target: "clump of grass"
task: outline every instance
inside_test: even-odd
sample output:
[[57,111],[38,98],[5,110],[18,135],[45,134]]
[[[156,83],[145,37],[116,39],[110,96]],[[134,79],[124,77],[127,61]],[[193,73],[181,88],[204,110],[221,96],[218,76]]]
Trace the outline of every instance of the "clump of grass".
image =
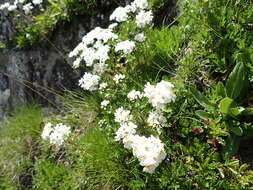
[[72,148],[77,148],[74,152],[76,160],[76,165],[75,169],[73,173],[72,180],[76,182],[76,186],[81,184],[89,189],[103,189],[101,188],[110,189],[115,189],[127,183],[129,177],[128,176],[130,171],[124,167],[123,152],[124,150],[112,141],[104,132],[99,130],[95,128],[91,128],[80,140],[77,145]]
[[14,116],[7,119],[2,125],[0,129],[0,166],[3,172],[0,174],[5,176],[6,179],[9,179],[9,183],[17,183],[20,187],[25,186],[30,186],[33,170],[33,164],[36,159],[37,150],[38,148],[37,146],[40,135],[39,136],[41,126],[40,125],[42,121],[42,114],[40,108],[37,106],[21,106],[15,111]]

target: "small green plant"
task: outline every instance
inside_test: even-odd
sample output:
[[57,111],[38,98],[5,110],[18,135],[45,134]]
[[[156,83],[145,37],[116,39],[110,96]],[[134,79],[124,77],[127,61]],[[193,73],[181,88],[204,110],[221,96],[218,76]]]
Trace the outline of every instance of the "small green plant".
[[227,136],[225,141],[227,142],[223,143],[224,147],[224,153],[226,157],[230,157],[236,153],[238,149],[241,136],[252,136],[253,127],[251,122],[245,122],[245,119],[249,120],[253,112],[253,108],[246,108],[242,107],[243,105],[242,97],[246,95],[246,91],[248,86],[248,74],[245,67],[243,63],[237,63],[234,69],[229,76],[225,88],[221,82],[218,83],[215,90],[215,103],[211,103],[205,96],[194,88],[190,86],[190,90],[193,96],[199,104],[205,108],[205,110],[197,110],[196,113],[199,117],[209,122],[212,128],[216,128],[216,126],[223,131],[219,134]]
[[28,16],[30,17],[24,20],[26,21],[20,23],[17,27],[18,29],[18,33],[16,37],[17,47],[24,47],[36,43],[44,43],[49,41],[50,36],[56,27],[58,27],[65,22],[69,22],[75,15],[83,15],[85,14],[90,15],[95,13],[94,8],[97,4],[97,0],[49,0],[46,8],[44,12],[32,17]]

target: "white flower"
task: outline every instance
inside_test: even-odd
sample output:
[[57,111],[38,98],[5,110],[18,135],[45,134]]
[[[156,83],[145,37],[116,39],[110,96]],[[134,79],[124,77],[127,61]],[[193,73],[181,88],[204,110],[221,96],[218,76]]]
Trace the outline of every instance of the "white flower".
[[106,123],[106,121],[105,120],[101,120],[98,122],[98,126],[101,127],[105,125]]
[[18,0],[19,3],[22,4],[27,0]]
[[79,67],[81,62],[81,58],[77,58],[73,63],[72,67],[75,69]]
[[160,111],[154,111],[150,113],[147,121],[150,126],[157,127],[163,127],[167,125],[167,120]]
[[[111,29],[103,29],[99,27],[97,27],[85,35],[82,39],[82,42],[77,45],[74,49],[74,50],[69,53],[69,57],[80,57],[81,60],[84,60],[85,64],[89,67],[93,66],[94,63],[105,63],[109,58],[110,46],[108,45],[107,44],[109,40],[116,39],[119,37],[111,31],[113,30]],[[77,64],[79,61],[78,59]]]
[[5,3],[0,5],[0,10],[2,10],[7,9],[11,6],[9,2],[7,2]]
[[29,14],[32,9],[34,8],[32,4],[30,3],[25,4],[23,7],[23,11],[24,9],[25,14]]
[[106,43],[111,39],[116,39],[119,37],[114,33],[113,33],[111,29],[107,28],[105,29],[99,28],[101,27],[96,27],[96,28],[92,30],[88,33],[82,38],[82,42],[87,46],[92,44],[97,41],[103,41],[101,42]]
[[107,107],[107,105],[111,102],[109,100],[105,100],[101,102],[101,108],[103,108]]
[[45,140],[49,139],[51,133],[53,130],[52,125],[49,121],[49,123],[47,123],[44,127],[43,131],[41,135],[42,139]]
[[133,101],[139,98],[142,98],[143,96],[143,95],[140,91],[132,90],[132,91],[128,93],[127,97],[129,97],[127,98],[131,100],[129,101]]
[[135,4],[133,4],[125,6],[125,8],[129,14],[130,12],[135,13],[137,9],[137,8]]
[[121,51],[123,51],[125,55],[126,54],[130,54],[133,50],[135,47],[135,43],[131,41],[127,40],[120,42],[117,44],[116,43],[115,50],[116,52]]
[[153,17],[152,11],[145,11],[141,10],[136,17],[136,23],[138,27],[143,28],[147,25],[152,23]]
[[56,145],[57,146],[61,146],[68,137],[71,132],[70,127],[67,126],[61,123],[57,124],[54,128],[53,131],[50,135],[49,140],[50,140],[50,144]]
[[43,131],[41,136],[43,140],[49,140],[51,145],[61,146],[68,137],[71,132],[70,127],[67,126],[61,123],[57,124],[54,128],[53,125],[51,123],[47,123],[44,127]]
[[109,29],[113,30],[114,28],[118,26],[118,23],[113,23],[109,25],[108,28]]
[[105,71],[108,65],[104,63],[96,63],[98,64],[94,64],[93,69],[93,73],[98,74],[103,74]]
[[116,20],[118,22],[122,22],[127,21],[129,17],[128,14],[130,11],[129,9],[123,7],[120,7],[116,8],[112,14],[111,13],[110,20]]
[[97,59],[96,54],[96,50],[93,48],[86,48],[81,52],[80,56],[85,62],[87,67],[88,67],[92,66],[95,60]]
[[127,148],[131,148],[133,152],[133,155],[137,157],[140,163],[140,165],[144,167],[142,171],[149,173],[153,173],[160,163],[165,159],[166,155],[164,148],[164,146],[160,139],[153,136],[147,138],[143,136],[135,135],[129,134],[131,135],[126,135],[125,139],[123,135],[123,140],[124,146]]
[[17,5],[11,5],[8,7],[8,11],[13,11],[17,9]]
[[101,64],[101,62],[103,63],[107,60],[109,59],[109,54],[108,56],[110,49],[111,48],[107,45],[103,45],[99,47],[98,46],[96,53],[95,51],[95,55],[94,55],[97,61],[98,59]]
[[108,85],[108,84],[104,82],[99,85],[99,90],[101,90],[105,89]]
[[148,1],[146,0],[136,0],[132,3],[136,6],[136,8],[142,9],[146,9],[148,6]]
[[129,123],[125,123],[121,124],[120,128],[117,130],[115,140],[118,141],[126,138],[130,135],[132,135],[136,133],[136,131],[137,125],[136,125],[133,123],[131,122],[127,122]]
[[26,35],[26,39],[27,37],[28,39],[32,36],[28,33],[26,33],[25,37]]
[[85,73],[83,77],[79,80],[79,86],[85,90],[93,91],[96,90],[99,83],[100,77],[98,75],[94,75],[90,73]]
[[116,74],[113,79],[117,85],[119,83],[125,78],[125,75],[121,74]]
[[157,109],[164,109],[166,105],[167,104],[171,102],[175,101],[176,97],[172,89],[175,86],[171,83],[166,81],[162,81],[156,84],[157,85],[152,85],[149,83],[146,84],[144,90],[144,96],[148,98],[153,107]]
[[135,141],[135,135],[129,134],[131,135],[126,136],[122,139],[123,145],[124,143],[124,148],[131,149],[133,145],[133,144]]
[[130,116],[130,111],[128,110],[123,109],[123,107],[118,108],[115,112],[115,122],[122,123],[129,122],[132,118],[131,114]]
[[42,4],[43,0],[32,0],[32,1],[34,5],[38,5]]
[[144,42],[146,38],[143,32],[138,34],[134,37],[134,41],[135,40],[139,42]]
[[69,53],[69,57],[75,57],[83,50],[87,48],[85,44],[82,42],[78,44],[74,49],[74,50]]

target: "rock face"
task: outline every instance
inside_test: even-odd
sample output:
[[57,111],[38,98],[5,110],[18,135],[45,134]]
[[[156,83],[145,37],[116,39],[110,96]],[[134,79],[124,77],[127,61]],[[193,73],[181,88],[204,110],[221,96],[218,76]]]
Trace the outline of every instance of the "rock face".
[[[5,50],[0,52],[0,120],[4,118],[4,110],[14,108],[19,104],[26,102],[30,102],[34,100],[38,101],[43,104],[53,105],[55,101],[55,94],[64,91],[64,89],[76,89],[78,80],[81,76],[82,71],[74,71],[71,67],[71,62],[68,58],[67,54],[77,45],[85,34],[97,26],[106,27],[109,22],[109,16],[117,5],[111,1],[102,1],[100,2],[104,6],[98,14],[91,16],[82,16],[74,18],[71,23],[67,23],[56,30],[52,38],[49,43],[49,47],[45,48],[37,46],[34,46],[28,49],[13,49]],[[14,34],[14,31],[11,20],[6,13],[0,12],[0,41],[7,43],[9,43]],[[168,7],[173,8],[175,4],[174,0],[173,3],[168,5],[166,15],[168,15],[171,11]],[[0,0],[1,4],[4,0]],[[161,9],[161,13],[165,11]]]

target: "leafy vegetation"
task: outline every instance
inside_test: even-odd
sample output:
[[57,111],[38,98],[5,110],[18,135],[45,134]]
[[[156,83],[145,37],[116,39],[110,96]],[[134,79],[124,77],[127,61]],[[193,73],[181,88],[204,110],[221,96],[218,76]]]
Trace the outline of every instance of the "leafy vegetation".
[[[37,43],[44,43],[45,41],[48,43],[50,39],[50,36],[55,29],[65,22],[69,22],[75,15],[90,15],[95,13],[95,8],[97,5],[97,1],[95,0],[49,0],[47,5],[44,11],[34,16],[30,15],[26,16],[20,15],[25,18],[17,25],[18,32],[16,37],[17,47],[23,47]],[[15,13],[18,14],[20,13]]]

